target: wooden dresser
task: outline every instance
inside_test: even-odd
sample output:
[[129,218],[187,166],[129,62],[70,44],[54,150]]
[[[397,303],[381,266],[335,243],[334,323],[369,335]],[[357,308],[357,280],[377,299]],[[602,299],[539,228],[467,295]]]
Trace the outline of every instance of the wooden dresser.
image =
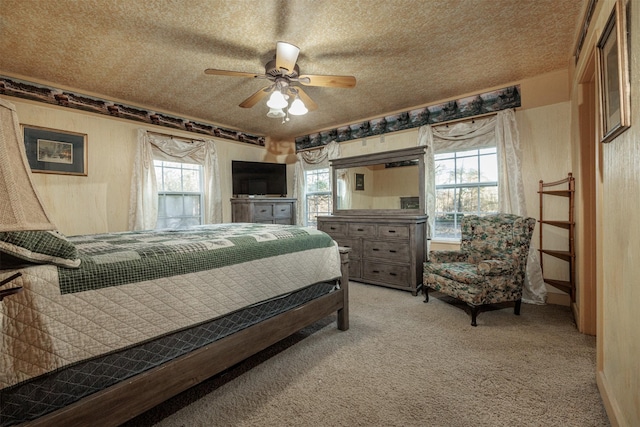
[[427,215],[410,215],[390,214],[388,215],[337,215],[317,217],[318,229],[332,236],[340,246],[352,248],[349,257],[349,276],[351,280],[410,291],[415,297],[422,288],[423,265],[426,255]]
[[232,222],[241,222],[295,225],[295,210],[296,198],[268,197],[247,197],[245,198],[231,198],[232,216]]

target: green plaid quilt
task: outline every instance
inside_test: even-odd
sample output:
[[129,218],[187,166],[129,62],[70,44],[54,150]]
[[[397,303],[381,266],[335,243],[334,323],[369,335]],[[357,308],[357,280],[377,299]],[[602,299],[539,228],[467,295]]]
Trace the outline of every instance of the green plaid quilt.
[[168,230],[114,233],[71,237],[67,238],[76,246],[81,263],[78,269],[58,268],[60,289],[62,294],[79,292],[203,271],[275,256],[335,245],[331,237],[315,229],[307,227],[265,224],[234,223],[230,224],[219,224],[196,227],[186,230]]

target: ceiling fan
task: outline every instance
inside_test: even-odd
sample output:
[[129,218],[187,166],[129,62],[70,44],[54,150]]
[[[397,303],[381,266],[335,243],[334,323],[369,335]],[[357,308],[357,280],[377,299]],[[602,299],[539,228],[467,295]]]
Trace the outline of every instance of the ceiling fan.
[[[317,109],[317,105],[298,84],[310,86],[345,88],[353,88],[357,82],[354,76],[315,75],[301,75],[297,62],[300,49],[294,45],[284,42],[277,42],[275,59],[268,62],[265,66],[265,74],[260,74],[213,69],[206,69],[204,74],[267,79],[272,83],[257,91],[238,105],[243,108],[251,108],[262,99],[271,93],[271,97],[267,103],[270,109],[268,117],[288,119],[288,114],[299,115],[305,114],[308,110],[312,111]],[[288,102],[289,98],[293,100],[290,107]],[[287,107],[287,114],[283,111]]]

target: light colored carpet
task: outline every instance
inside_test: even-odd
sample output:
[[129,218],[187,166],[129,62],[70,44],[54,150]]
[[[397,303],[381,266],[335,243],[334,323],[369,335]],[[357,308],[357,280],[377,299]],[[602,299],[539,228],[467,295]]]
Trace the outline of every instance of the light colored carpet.
[[199,398],[156,424],[160,427],[227,426],[591,426],[609,426],[595,380],[595,338],[577,333],[568,307],[522,305],[521,316],[514,316],[512,306],[479,313],[477,327],[470,327],[470,318],[463,308],[441,294],[433,293],[429,303],[406,292],[351,282],[351,322],[349,332],[338,331],[334,322],[330,324]]

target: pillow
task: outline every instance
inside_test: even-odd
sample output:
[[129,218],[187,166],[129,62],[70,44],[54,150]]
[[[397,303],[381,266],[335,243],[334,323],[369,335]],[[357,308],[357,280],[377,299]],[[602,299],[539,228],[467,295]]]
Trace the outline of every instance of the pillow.
[[15,232],[0,232],[0,252],[34,263],[41,264],[51,264],[67,268],[78,268],[80,264],[76,247],[61,233],[57,231],[19,231]]

